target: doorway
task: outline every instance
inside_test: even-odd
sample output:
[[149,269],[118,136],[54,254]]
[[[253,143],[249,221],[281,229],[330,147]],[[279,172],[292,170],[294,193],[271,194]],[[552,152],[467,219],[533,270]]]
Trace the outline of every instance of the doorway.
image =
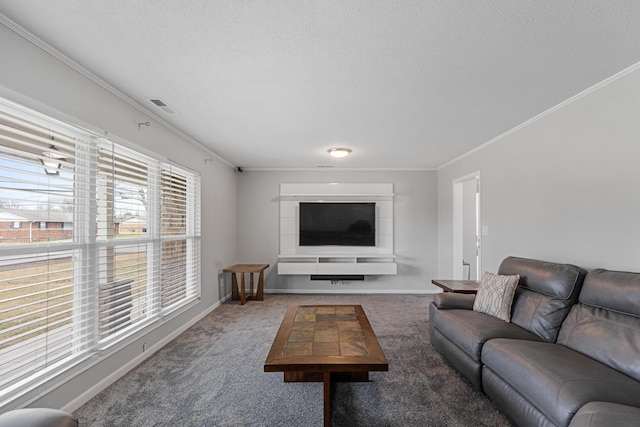
[[476,172],[453,180],[453,279],[460,280],[480,280],[481,268],[480,195],[480,173]]

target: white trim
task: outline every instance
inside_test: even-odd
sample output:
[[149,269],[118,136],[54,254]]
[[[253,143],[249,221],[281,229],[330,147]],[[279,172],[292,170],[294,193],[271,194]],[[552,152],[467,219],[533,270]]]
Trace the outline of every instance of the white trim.
[[[476,206],[476,213],[477,235],[479,247],[477,259],[476,271],[477,275],[482,269],[481,265],[482,257],[482,235],[481,230],[482,224],[481,217],[482,213],[481,204],[482,199],[481,192],[481,171],[477,171],[457,178],[452,181],[452,199],[453,203],[452,210],[452,221],[453,241],[452,265],[453,271],[452,278],[457,280],[464,279],[462,272],[458,270],[460,265],[458,262],[463,259],[462,228],[463,215],[462,211],[463,187],[463,183],[473,180],[477,181],[477,193],[480,197]],[[476,281],[480,278],[474,278]]]
[[265,289],[264,294],[356,294],[413,294],[420,295],[441,293],[441,289],[425,289],[423,290],[417,289],[351,289],[339,290],[334,288],[332,289],[325,289],[312,288],[308,289]]
[[276,172],[281,171],[287,172],[288,171],[313,171],[315,172],[320,171],[327,172],[350,171],[387,171],[392,172],[396,171],[400,172],[405,171],[415,171],[419,172],[426,171],[437,171],[439,168],[349,168],[327,167],[312,167],[288,168],[284,167],[278,168],[260,168],[242,167],[243,171],[272,171]]
[[[0,14],[0,23],[53,57],[90,80],[129,105],[152,119],[188,142],[235,170],[235,166],[225,159],[203,144],[197,141],[169,123],[151,111],[147,109],[90,71],[68,57],[1,13]],[[101,132],[106,135],[107,131]]]
[[495,143],[545,117],[551,114],[612,83],[640,69],[640,62],[639,62],[601,81],[552,107],[497,136],[475,148],[447,162],[436,168],[436,170],[440,170],[457,162]]

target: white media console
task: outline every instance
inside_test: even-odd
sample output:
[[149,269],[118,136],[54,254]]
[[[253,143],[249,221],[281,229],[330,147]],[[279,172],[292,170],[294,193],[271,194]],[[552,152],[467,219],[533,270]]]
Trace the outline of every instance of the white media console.
[[[309,275],[313,279],[339,280],[355,278],[367,275],[396,275],[397,271],[393,246],[393,183],[282,183],[280,187],[280,251],[277,270],[279,275]],[[375,232],[375,246],[299,246],[299,206],[300,202],[375,202],[376,221]]]
[[314,256],[310,255],[286,256],[280,255],[278,265],[278,274],[309,275],[392,275],[397,273],[397,269],[394,255],[384,256],[358,255],[340,255],[322,256],[318,255]]

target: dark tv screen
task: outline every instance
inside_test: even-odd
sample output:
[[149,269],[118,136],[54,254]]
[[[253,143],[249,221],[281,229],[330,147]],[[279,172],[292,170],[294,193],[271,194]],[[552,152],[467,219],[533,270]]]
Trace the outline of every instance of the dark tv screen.
[[299,246],[375,246],[375,203],[364,202],[352,203],[338,203],[300,202],[299,207]]

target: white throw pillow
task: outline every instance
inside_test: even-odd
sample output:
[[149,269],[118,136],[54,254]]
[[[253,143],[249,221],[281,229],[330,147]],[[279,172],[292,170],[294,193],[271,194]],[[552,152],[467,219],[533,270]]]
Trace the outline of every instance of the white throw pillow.
[[515,292],[519,279],[519,275],[499,275],[485,272],[482,278],[473,306],[473,310],[487,314],[509,322],[511,317],[511,307]]

